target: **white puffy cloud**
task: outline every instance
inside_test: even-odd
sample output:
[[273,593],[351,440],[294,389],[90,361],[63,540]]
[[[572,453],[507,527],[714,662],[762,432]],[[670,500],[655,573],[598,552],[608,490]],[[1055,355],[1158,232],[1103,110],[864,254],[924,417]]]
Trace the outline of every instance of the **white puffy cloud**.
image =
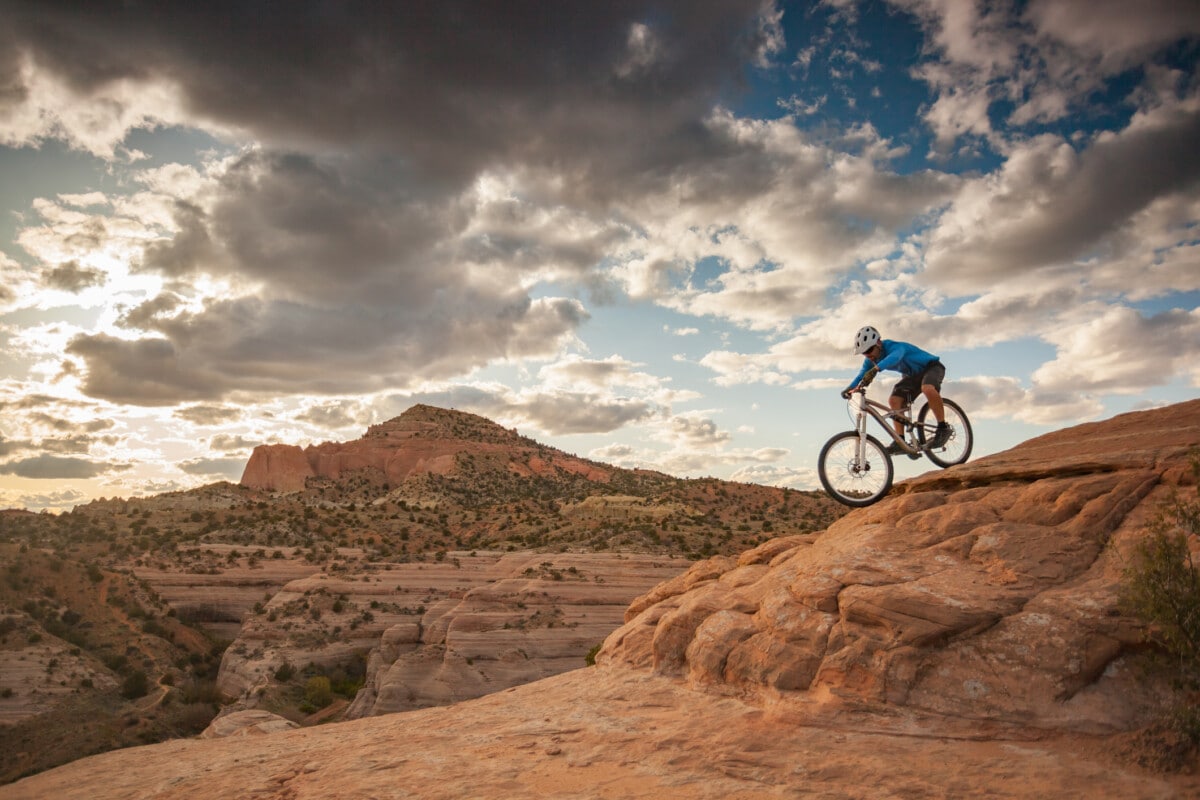
[[1190,374],[1194,387],[1200,384],[1200,309],[1167,311],[1149,317],[1125,306],[1094,306],[1079,309],[1048,335],[1057,350],[1055,358],[1034,371],[1033,379],[1038,386],[1048,391],[1138,394],[1148,387],[1166,383],[1175,374]]
[[[815,140],[787,120],[756,121],[717,111],[707,124],[726,151],[724,157],[678,168],[664,193],[647,193],[623,213],[642,222],[643,240],[612,271],[632,297],[651,299],[684,313],[729,319],[754,329],[785,328],[795,316],[818,311],[831,284],[857,265],[886,256],[895,249],[899,230],[949,200],[958,181],[954,176],[930,171],[901,176],[887,166],[896,151],[869,126],[851,131],[841,144]],[[697,272],[706,258],[720,264],[719,274],[706,281],[697,281]]]
[[63,140],[70,146],[106,159],[131,156],[122,144],[132,129],[149,129],[191,121],[195,118],[185,111],[185,102],[179,87],[168,81],[138,77],[132,73],[87,89],[80,88],[63,76],[45,68],[30,52],[15,49],[12,42],[0,40],[10,48],[7,67],[9,86],[20,86],[19,101],[0,102],[0,145],[11,147],[37,146],[49,139]]
[[790,467],[767,464],[754,464],[735,470],[731,475],[731,480],[807,491],[819,490],[821,485],[816,469]]

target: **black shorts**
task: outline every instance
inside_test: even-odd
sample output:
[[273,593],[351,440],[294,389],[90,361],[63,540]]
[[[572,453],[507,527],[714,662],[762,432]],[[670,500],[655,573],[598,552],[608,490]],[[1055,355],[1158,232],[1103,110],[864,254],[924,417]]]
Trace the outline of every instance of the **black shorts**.
[[940,361],[932,361],[923,372],[917,375],[905,375],[892,389],[891,395],[903,398],[905,402],[911,404],[922,391],[921,387],[928,384],[933,386],[940,392],[945,373],[945,369]]

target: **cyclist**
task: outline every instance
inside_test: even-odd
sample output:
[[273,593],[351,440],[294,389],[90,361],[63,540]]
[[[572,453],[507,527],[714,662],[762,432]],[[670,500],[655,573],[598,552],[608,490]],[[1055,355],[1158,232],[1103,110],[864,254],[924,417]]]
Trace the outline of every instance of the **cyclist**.
[[[903,376],[893,389],[889,399],[890,408],[897,410],[912,403],[918,393],[923,393],[938,423],[936,431],[928,446],[933,449],[943,446],[950,437],[950,430],[945,421],[944,408],[940,392],[945,370],[939,358],[909,343],[883,339],[877,329],[871,326],[864,326],[855,335],[854,354],[866,356],[863,366],[847,388],[842,391],[842,397],[848,399],[857,387],[868,385],[880,370],[897,371]],[[895,440],[886,449],[891,456],[907,452]],[[903,439],[903,427],[899,420],[894,420],[897,437]],[[909,454],[912,459],[918,456]]]

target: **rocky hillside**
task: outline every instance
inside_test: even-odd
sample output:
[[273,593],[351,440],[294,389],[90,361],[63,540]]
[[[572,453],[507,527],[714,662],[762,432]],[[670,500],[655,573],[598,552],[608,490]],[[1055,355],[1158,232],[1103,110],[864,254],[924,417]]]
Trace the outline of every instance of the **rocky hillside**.
[[1177,697],[1169,679],[1147,658],[1142,623],[1122,615],[1116,599],[1123,568],[1168,496],[1197,491],[1188,458],[1200,445],[1200,400],[1054,433],[1001,454],[903,483],[879,505],[850,513],[816,535],[780,537],[735,557],[713,557],[646,593],[628,609],[627,622],[607,639],[598,665],[450,706],[250,737],[273,726],[261,717],[227,718],[216,739],[172,742],[88,759],[6,786],[11,798],[59,796],[85,786],[92,797],[263,797],[401,796],[415,786],[422,797],[500,796],[693,797],[1082,797],[1173,798],[1199,795],[1196,775],[1145,770],[1146,727]]
[[[60,516],[0,510],[0,783],[104,750],[196,734],[221,713],[258,708],[306,724],[452,702],[576,668],[621,621],[628,602],[701,557],[739,552],[779,534],[815,533],[844,512],[824,495],[715,480],[685,480],[589,462],[538,444],[477,416],[419,405],[353,442],[290,451],[317,454],[302,490],[282,491],[223,483],[145,498],[97,500]],[[314,702],[305,695],[308,681],[325,679],[331,691]]]

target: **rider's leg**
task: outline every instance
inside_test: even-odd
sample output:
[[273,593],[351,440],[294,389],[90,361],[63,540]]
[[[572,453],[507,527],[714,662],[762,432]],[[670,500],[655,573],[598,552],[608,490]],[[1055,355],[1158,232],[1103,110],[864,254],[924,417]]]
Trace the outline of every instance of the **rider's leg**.
[[[889,401],[890,408],[894,411],[898,411],[903,408],[906,404],[905,398],[897,394],[890,394]],[[897,438],[903,440],[904,436],[904,428],[902,423],[899,419],[894,417],[893,422]],[[939,408],[940,406],[940,397],[939,399]]]
[[944,407],[941,396],[937,388],[930,384],[924,384],[921,388],[930,409],[939,423],[945,422]]

